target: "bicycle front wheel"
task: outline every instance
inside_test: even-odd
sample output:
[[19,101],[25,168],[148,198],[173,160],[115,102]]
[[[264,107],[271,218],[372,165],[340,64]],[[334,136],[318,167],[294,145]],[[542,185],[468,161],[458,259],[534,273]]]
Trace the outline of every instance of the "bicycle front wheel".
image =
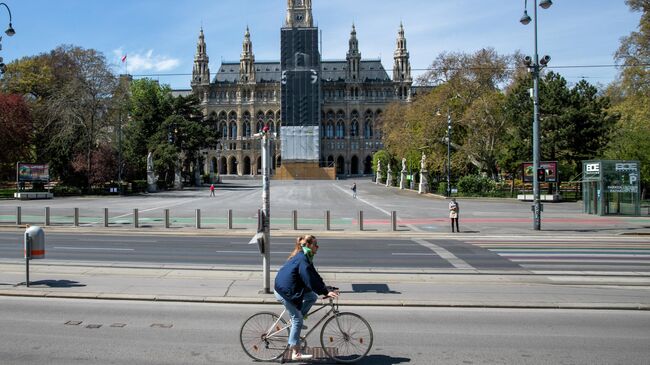
[[371,328],[367,321],[362,317],[356,314],[348,312],[342,312],[333,316],[326,321],[322,327],[320,339],[323,350],[329,357],[338,362],[345,363],[352,363],[358,361],[367,355],[371,348],[373,343],[373,333]]
[[243,324],[240,331],[240,343],[245,353],[250,357],[259,361],[270,361],[280,358],[286,350],[289,333],[289,329],[284,318],[279,318],[277,314],[270,312],[261,312],[253,315],[246,320]]

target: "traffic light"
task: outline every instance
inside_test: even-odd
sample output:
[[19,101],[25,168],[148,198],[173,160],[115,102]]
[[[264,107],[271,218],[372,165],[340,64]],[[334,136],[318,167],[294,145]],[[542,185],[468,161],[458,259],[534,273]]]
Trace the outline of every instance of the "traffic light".
[[537,178],[538,182],[545,182],[546,178],[546,169],[544,168],[538,168],[537,173]]

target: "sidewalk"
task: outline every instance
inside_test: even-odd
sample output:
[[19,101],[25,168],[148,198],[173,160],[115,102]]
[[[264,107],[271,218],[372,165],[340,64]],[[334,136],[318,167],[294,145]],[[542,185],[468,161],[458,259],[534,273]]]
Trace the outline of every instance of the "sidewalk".
[[[341,305],[381,306],[532,308],[650,310],[650,273],[529,272],[524,270],[508,271],[444,270],[365,270],[329,269],[320,271],[327,283],[339,287],[342,293],[340,301]],[[262,284],[261,267],[230,267],[141,265],[119,266],[102,263],[78,263],[41,260],[30,262],[30,287],[16,284],[25,282],[25,262],[6,260],[0,263],[0,296],[10,296],[190,302],[257,304],[277,303],[272,294],[259,294]],[[272,268],[272,274],[278,269]]]

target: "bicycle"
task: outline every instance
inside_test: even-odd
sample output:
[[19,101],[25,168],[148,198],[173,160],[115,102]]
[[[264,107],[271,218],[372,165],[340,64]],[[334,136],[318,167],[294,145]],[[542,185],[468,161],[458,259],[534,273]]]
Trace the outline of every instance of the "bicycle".
[[[334,361],[342,363],[353,363],[360,360],[367,355],[373,345],[373,332],[368,322],[360,315],[350,312],[341,312],[338,308],[338,298],[335,302],[332,298],[324,297],[329,301],[324,303],[318,308],[308,313],[309,317],[324,309],[329,308],[321,319],[303,336],[301,335],[300,342],[302,349],[307,346],[306,338],[322,324],[320,335],[320,343],[326,355]],[[280,315],[272,312],[261,312],[251,315],[242,325],[240,331],[240,343],[245,353],[254,360],[261,361],[272,361],[282,358],[288,350],[287,342],[291,325],[284,317],[287,311],[285,308]]]

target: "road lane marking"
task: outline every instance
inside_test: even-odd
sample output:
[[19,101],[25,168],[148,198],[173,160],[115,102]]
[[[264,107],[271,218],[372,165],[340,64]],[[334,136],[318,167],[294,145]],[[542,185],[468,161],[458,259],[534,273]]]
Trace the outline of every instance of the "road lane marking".
[[[356,200],[357,200],[370,206],[382,212],[388,216],[391,217],[391,212],[385,210],[357,196]],[[419,228],[413,225],[407,224],[405,226],[412,230],[419,232],[423,231]],[[342,191],[347,195],[348,195],[352,196],[352,193],[347,191],[347,190],[337,185],[332,185]]]
[[473,267],[463,260],[458,258],[453,254],[447,250],[441,247],[430,242],[426,241],[422,239],[411,239],[415,242],[431,250],[440,257],[448,261],[453,267],[460,269],[475,269]]
[[[160,242],[157,240],[125,240],[121,238],[120,237],[119,242],[124,243],[155,243]],[[84,241],[89,242],[114,242],[117,240],[115,239],[109,239],[111,240],[105,239],[84,239]]]
[[392,255],[407,256],[435,256],[435,254],[433,253],[392,253]]
[[95,250],[116,251],[134,251],[134,249],[128,248],[98,248],[78,247],[57,246],[56,246],[52,248],[54,249],[67,250]]
[[[187,203],[190,203],[196,201],[204,199],[202,198],[194,198],[196,199],[191,199],[182,201],[177,203],[168,205],[164,205],[157,207],[147,209],[139,210],[138,213],[149,212],[149,211],[172,207]],[[133,212],[121,215],[112,217],[109,218],[113,219],[117,219],[133,215]]]
[[238,253],[250,254],[254,253],[259,254],[259,251],[214,251],[217,253],[233,253],[240,254]]

